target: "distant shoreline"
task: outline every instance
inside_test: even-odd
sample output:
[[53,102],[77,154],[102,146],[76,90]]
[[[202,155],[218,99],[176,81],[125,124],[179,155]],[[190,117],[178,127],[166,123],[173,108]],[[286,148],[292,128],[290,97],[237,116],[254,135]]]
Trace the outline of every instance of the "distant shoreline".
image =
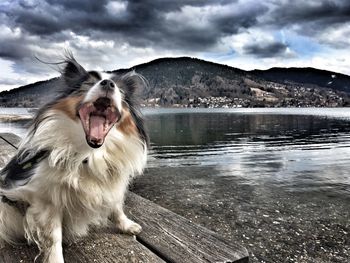
[[[346,106],[332,106],[318,105],[296,106],[275,106],[267,105],[263,106],[235,107],[227,107],[223,106],[213,107],[198,106],[194,107],[190,107],[183,105],[166,105],[168,106],[161,105],[163,106],[157,105],[141,105],[140,109],[146,108],[159,109],[176,109],[180,108],[187,109],[218,109],[243,109],[264,108],[315,108],[350,108],[350,105]],[[39,109],[37,108],[22,106],[16,106],[18,107],[12,106],[0,105],[0,108],[8,109],[12,108],[16,108],[29,109],[29,113],[34,113]]]
[[28,120],[30,120],[34,117],[31,115],[27,115],[11,114],[0,114],[0,121],[10,122],[19,121]]
[[[174,113],[191,112],[193,111],[207,113],[228,112],[247,113],[251,114],[254,113],[258,114],[265,113],[293,114],[314,115],[322,115],[330,117],[332,116],[335,117],[347,118],[350,116],[348,112],[350,107],[255,107],[227,108],[222,107],[214,108],[209,108],[199,107],[195,108],[175,107],[141,107],[141,112],[146,115],[157,113]],[[34,118],[34,114],[39,110],[35,108],[30,108],[26,113],[22,113],[14,112],[9,111],[1,113],[0,110],[0,122],[13,122],[28,121]],[[339,112],[342,108],[346,112]],[[1,108],[5,109],[4,107],[0,107]],[[327,112],[330,114],[325,114]]]

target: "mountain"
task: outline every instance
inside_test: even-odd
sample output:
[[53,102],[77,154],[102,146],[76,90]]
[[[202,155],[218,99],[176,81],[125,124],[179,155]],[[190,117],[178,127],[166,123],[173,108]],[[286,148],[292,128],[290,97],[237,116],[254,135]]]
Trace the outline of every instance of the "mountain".
[[0,92],[0,106],[5,107],[38,107],[44,104],[50,100],[55,97],[57,84],[61,81],[59,77],[47,80],[41,81],[27,85],[7,91]]
[[[112,72],[117,73],[123,73],[134,69],[148,80],[149,85],[138,92],[145,106],[179,106],[202,107],[274,107],[297,106],[350,106],[350,76],[333,72],[309,68],[272,68],[268,70],[261,70],[245,71],[237,68],[189,57],[181,57],[177,58],[162,58],[127,69],[119,69]],[[37,107],[52,98],[61,79],[56,78],[20,87],[16,89],[0,93],[0,106],[32,106]]]
[[312,68],[273,68],[266,70],[256,70],[252,71],[253,74],[261,78],[271,81],[282,83],[290,82],[299,83],[304,83],[313,84],[322,87],[326,87],[337,90],[341,91],[350,92],[350,77],[346,75],[318,69]]

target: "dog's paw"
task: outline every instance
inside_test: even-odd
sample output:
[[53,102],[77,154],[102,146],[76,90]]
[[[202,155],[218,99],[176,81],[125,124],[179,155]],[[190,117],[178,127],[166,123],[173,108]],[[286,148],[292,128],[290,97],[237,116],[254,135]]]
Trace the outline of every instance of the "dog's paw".
[[125,219],[117,224],[117,228],[123,233],[132,235],[136,235],[140,233],[142,231],[142,227],[140,225],[129,219]]
[[125,231],[125,233],[129,233],[130,234],[135,235],[139,234],[142,230],[142,227],[138,224],[133,222]]

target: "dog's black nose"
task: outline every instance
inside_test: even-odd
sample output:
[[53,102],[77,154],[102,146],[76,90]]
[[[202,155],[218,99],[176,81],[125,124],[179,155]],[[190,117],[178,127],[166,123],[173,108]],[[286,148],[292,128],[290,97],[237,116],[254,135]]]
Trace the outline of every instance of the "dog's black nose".
[[103,90],[109,91],[113,91],[115,87],[115,85],[113,81],[108,79],[103,79],[105,80],[102,80],[100,84]]

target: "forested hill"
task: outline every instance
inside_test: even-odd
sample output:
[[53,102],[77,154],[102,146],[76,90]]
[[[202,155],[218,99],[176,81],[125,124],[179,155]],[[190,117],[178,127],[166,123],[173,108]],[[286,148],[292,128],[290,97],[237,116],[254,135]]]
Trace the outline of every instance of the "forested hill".
[[[134,69],[148,80],[149,86],[139,92],[144,105],[151,106],[176,106],[205,107],[262,107],[273,106],[277,107],[290,106],[348,106],[350,101],[350,77],[342,74],[311,68],[274,68],[267,70],[246,71],[232,67],[188,57],[162,58],[143,64],[138,65],[132,68],[115,70],[114,72],[121,73]],[[56,78],[51,80],[39,82],[21,87],[7,92],[0,93],[1,106],[32,106],[36,107],[47,101],[55,92],[57,84],[60,80]]]
[[271,81],[283,83],[287,82],[304,83],[313,84],[319,86],[326,86],[326,87],[341,91],[350,92],[350,77],[347,75],[332,72],[313,68],[272,68],[268,70],[255,70],[251,72],[253,74],[258,77]]

